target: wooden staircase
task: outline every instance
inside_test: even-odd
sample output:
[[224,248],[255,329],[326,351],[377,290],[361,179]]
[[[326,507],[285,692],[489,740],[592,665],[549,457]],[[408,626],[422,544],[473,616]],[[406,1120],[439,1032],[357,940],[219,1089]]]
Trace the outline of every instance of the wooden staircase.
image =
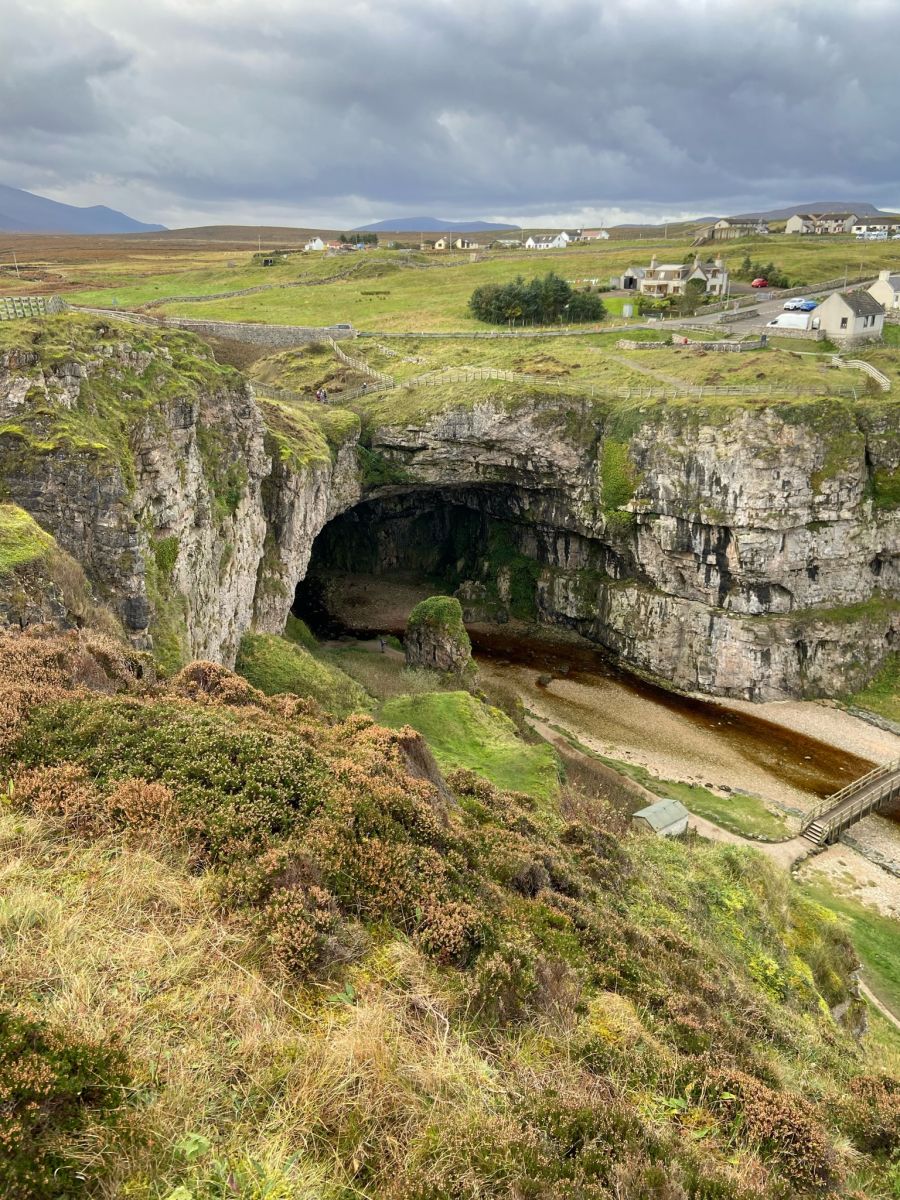
[[882,808],[900,797],[900,759],[875,768],[825,800],[807,815],[802,835],[816,847],[821,848],[836,840],[840,834],[866,816]]

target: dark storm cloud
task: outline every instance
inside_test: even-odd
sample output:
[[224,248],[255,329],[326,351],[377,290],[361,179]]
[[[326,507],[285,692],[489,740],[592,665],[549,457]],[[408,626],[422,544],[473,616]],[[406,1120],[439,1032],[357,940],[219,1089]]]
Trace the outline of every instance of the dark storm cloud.
[[816,0],[523,0],[489,5],[471,0],[352,0],[342,6],[313,0],[52,0],[0,0],[0,30],[7,72],[0,82],[0,180],[78,199],[118,201],[146,217],[206,214],[215,219],[318,214],[344,218],[406,211],[477,215],[527,215],[611,209],[722,211],[793,200],[858,197],[889,205],[900,203],[900,87],[895,55],[900,39],[900,4],[893,0]]

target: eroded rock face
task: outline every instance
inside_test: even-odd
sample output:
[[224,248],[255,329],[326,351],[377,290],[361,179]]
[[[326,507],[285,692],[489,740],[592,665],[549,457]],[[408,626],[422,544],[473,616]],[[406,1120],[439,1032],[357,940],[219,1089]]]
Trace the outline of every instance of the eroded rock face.
[[435,596],[423,601],[413,609],[408,619],[404,643],[406,663],[408,667],[430,669],[462,677],[471,669],[471,643],[464,626],[462,609],[458,598],[445,596]]
[[[687,689],[760,699],[846,693],[868,680],[900,638],[900,418],[885,400],[749,406],[660,404],[622,411],[567,397],[526,394],[516,404],[490,400],[371,429],[368,454],[380,456],[403,482],[364,489],[353,434],[324,457],[297,465],[276,452],[256,401],[239,376],[216,367],[203,345],[181,334],[157,336],[148,349],[106,329],[95,348],[60,363],[25,348],[0,357],[0,472],[8,499],[26,509],[84,568],[98,602],[114,609],[137,646],[153,646],[170,658],[204,657],[230,665],[247,628],[280,633],[320,532],[337,517],[373,496],[386,506],[364,549],[369,567],[343,562],[343,569],[391,570],[404,564],[418,508],[444,514],[433,530],[452,545],[456,513],[469,512],[473,544],[447,566],[472,610],[499,621],[525,604],[529,618],[573,627],[633,665]],[[499,527],[506,541],[500,557],[493,534]]]
[[[656,406],[621,419],[562,409],[558,400],[537,400],[510,413],[498,405],[445,414],[412,426],[379,428],[376,444],[416,479],[436,485],[479,485],[474,502],[490,513],[493,494],[515,489],[494,514],[516,524],[516,550],[539,567],[534,590],[534,614],[540,621],[572,626],[637,667],[687,689],[758,699],[842,694],[869,680],[890,649],[900,643],[900,518],[896,504],[900,443],[900,415],[887,404],[858,408],[838,400],[767,408]],[[490,562],[480,578],[498,598],[509,584]]]

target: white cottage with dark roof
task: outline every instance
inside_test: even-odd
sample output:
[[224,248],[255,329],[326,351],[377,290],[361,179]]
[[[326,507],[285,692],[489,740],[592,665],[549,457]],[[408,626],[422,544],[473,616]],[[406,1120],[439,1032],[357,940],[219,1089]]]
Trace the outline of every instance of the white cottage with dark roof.
[[890,269],[880,270],[878,280],[868,288],[868,292],[887,310],[895,310],[900,309],[900,274],[892,272]]
[[847,345],[882,339],[885,311],[881,303],[865,289],[832,293],[815,310],[813,324],[834,341]]

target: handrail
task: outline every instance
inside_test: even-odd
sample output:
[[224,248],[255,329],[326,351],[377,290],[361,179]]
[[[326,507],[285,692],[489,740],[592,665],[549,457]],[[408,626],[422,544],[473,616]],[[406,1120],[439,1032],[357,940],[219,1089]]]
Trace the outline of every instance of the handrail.
[[[822,801],[804,816],[803,832],[822,817],[835,810],[858,792],[867,788],[878,779],[900,772],[900,758],[885,764],[881,764]],[[868,795],[861,798],[863,807],[874,796]],[[875,797],[878,801],[883,798],[884,792],[880,790]],[[900,779],[891,782],[891,787],[900,785]]]

